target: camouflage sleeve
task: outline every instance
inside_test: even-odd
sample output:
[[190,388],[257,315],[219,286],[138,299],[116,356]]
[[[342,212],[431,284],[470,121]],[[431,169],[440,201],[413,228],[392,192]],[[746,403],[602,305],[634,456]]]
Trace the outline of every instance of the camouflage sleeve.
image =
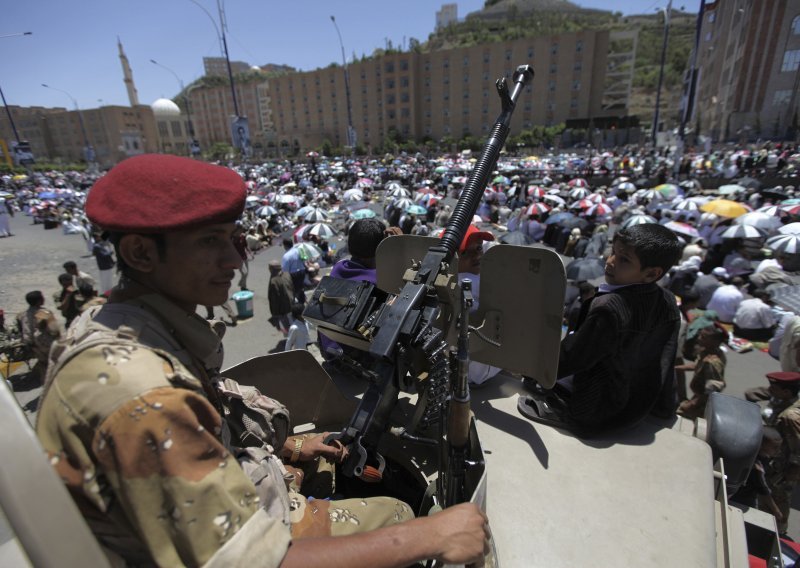
[[800,465],[800,409],[791,407],[780,414],[776,422],[776,427],[784,438],[785,443],[789,449],[788,462],[794,465]]
[[[253,484],[218,438],[221,416],[203,396],[192,390],[172,387],[164,379],[163,361],[157,357],[150,361],[137,357],[137,370],[160,374],[161,380],[143,380],[138,383],[157,383],[161,385],[127,398],[94,424],[89,406],[99,408],[97,381],[75,381],[73,372],[57,378],[43,403],[37,431],[56,468],[87,517],[104,518],[142,543],[156,564],[164,566],[185,566],[218,565],[221,559],[258,554],[259,565],[278,566],[289,547],[290,529],[264,512]],[[111,384],[113,378],[102,375],[99,384],[110,388],[105,397],[122,389]],[[124,372],[120,382],[123,386],[130,373]],[[63,391],[68,384],[69,394]]]

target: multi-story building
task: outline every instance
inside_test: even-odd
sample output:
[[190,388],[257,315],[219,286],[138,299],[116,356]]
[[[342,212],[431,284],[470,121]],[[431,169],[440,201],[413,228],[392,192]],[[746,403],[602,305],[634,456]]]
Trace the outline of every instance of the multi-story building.
[[[72,112],[62,108],[49,109],[38,107],[27,108],[12,106],[8,107],[21,140],[27,140],[37,161],[50,161],[79,162],[85,160],[85,148],[87,144],[93,148],[95,160],[103,167],[110,166],[127,157],[141,153],[158,151],[156,126],[153,112],[149,106],[141,105],[135,107],[119,106],[109,106]],[[10,146],[15,137],[10,124],[3,113],[0,117],[0,136]]]
[[161,98],[152,103],[151,107],[156,123],[158,150],[161,153],[187,156],[191,154],[191,140],[189,119],[188,115],[184,115],[176,103],[168,99]]
[[710,135],[713,140],[746,140],[750,139],[784,137],[794,122],[800,103],[800,0],[727,0],[706,4],[702,22],[700,44],[697,60],[699,75],[695,109],[695,121],[701,123],[701,133]]
[[436,12],[436,22],[435,29],[438,30],[446,27],[458,21],[457,11],[458,7],[457,3],[447,3],[442,5],[440,10]]
[[[493,82],[499,77],[510,77],[517,64],[533,64],[536,75],[521,97],[512,121],[512,128],[517,131],[537,125],[553,125],[571,119],[601,117],[603,110],[609,47],[609,31],[586,31],[546,37],[529,38],[426,53],[394,53],[348,65],[352,121],[359,143],[366,147],[380,144],[392,132],[409,139],[440,139],[444,137],[459,139],[466,134],[484,136],[501,110]],[[331,66],[324,69],[275,77],[269,80],[272,120],[279,146],[284,149],[319,147],[326,140],[335,145],[345,145],[348,121],[347,100],[342,67]],[[625,114],[627,101],[618,96],[614,102],[614,115]]]
[[[213,76],[228,77],[228,70],[226,60],[224,57],[203,57],[204,71],[206,76]],[[247,72],[252,68],[248,63],[240,61],[230,61],[231,71],[234,75]]]

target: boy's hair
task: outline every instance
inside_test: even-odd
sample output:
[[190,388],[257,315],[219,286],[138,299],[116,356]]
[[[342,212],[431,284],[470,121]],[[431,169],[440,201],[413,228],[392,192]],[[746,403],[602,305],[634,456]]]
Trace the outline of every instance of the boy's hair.
[[73,283],[73,276],[67,273],[63,273],[58,276],[58,280],[61,285],[68,283],[71,284]]
[[77,264],[73,261],[66,261],[62,266],[64,270],[69,271],[73,269],[77,269]]
[[293,303],[291,309],[291,313],[294,318],[301,318],[305,307],[303,304],[297,303]]
[[44,297],[41,291],[35,290],[37,291],[31,291],[26,294],[25,299],[29,306],[33,307],[41,305],[44,303]]
[[633,248],[642,268],[661,267],[664,275],[674,265],[678,262],[682,254],[682,246],[676,235],[671,231],[663,226],[652,223],[646,223],[632,226],[621,230],[614,235],[612,244],[618,241]]
[[348,248],[350,253],[354,258],[363,259],[370,259],[375,257],[377,248],[380,242],[384,239],[386,228],[382,221],[374,218],[367,218],[355,221],[351,227],[348,234]]

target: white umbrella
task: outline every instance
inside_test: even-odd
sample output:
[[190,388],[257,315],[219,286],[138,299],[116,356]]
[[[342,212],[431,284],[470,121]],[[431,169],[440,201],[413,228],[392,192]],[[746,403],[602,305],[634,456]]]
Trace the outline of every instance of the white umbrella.
[[327,239],[335,235],[336,235],[336,231],[328,224],[323,222],[319,222],[309,226],[304,232],[304,237],[308,237],[310,235],[314,235],[318,237],[323,239]]
[[410,197],[412,192],[400,186],[397,186],[388,192],[388,197],[399,198]]
[[299,257],[303,260],[306,260],[318,258],[322,256],[322,251],[315,245],[311,243],[305,242],[301,242],[294,245],[293,249],[297,249]]
[[322,209],[318,208],[311,208],[313,209],[306,213],[303,217],[304,222],[309,223],[315,223],[325,221],[327,221],[329,217],[328,213]]
[[579,186],[572,189],[569,193],[569,197],[574,200],[578,200],[586,198],[590,192],[587,188],[583,186]]
[[348,201],[359,201],[363,200],[364,195],[362,190],[357,188],[347,189],[343,194],[343,198]]
[[269,205],[266,205],[259,208],[255,211],[256,216],[264,218],[269,217],[278,213],[277,209]]
[[603,216],[610,215],[613,211],[612,207],[605,203],[597,203],[586,210],[586,216],[596,215],[597,216]]
[[782,207],[778,205],[768,205],[759,208],[755,211],[761,213],[779,218],[781,218],[789,215],[789,212]]
[[566,202],[561,196],[548,194],[543,197],[543,201],[554,204],[563,206]]
[[735,184],[726,184],[728,185],[723,185],[718,188],[717,192],[721,195],[731,195],[736,193],[745,192],[745,187]]
[[721,237],[725,239],[734,238],[761,238],[765,236],[763,231],[751,225],[732,225],[721,234]]
[[282,204],[287,204],[298,203],[299,197],[295,195],[289,194],[280,194],[275,197],[275,202]]
[[771,232],[778,228],[781,224],[780,220],[778,217],[759,212],[750,212],[736,218],[733,222],[734,224],[751,226],[756,227],[766,232]]
[[766,246],[775,252],[778,252],[786,254],[800,254],[800,235],[792,234],[787,235],[777,235],[769,238],[766,242]]
[[650,190],[644,191],[641,195],[642,198],[649,200],[663,200],[664,196],[661,192],[656,190],[652,189]]
[[399,209],[404,210],[415,204],[412,200],[408,198],[399,198],[394,201],[393,206]]
[[699,205],[694,201],[686,199],[681,201],[674,206],[674,210],[679,211],[694,212],[699,210]]
[[800,222],[794,222],[783,226],[778,229],[778,233],[783,234],[800,235]]
[[636,185],[629,181],[623,181],[617,185],[615,191],[618,192],[623,191],[628,193],[632,193],[638,190],[637,189]]
[[622,223],[622,228],[626,228],[632,226],[640,224],[653,223],[657,223],[657,221],[654,217],[647,215],[635,215],[630,217]]

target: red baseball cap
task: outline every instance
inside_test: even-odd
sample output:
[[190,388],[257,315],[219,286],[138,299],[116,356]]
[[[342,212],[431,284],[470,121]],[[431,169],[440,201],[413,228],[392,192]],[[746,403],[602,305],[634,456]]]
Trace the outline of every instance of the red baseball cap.
[[109,232],[159,233],[194,228],[198,226],[235,221],[241,214],[245,205],[246,189],[243,178],[230,169],[183,157],[155,154],[145,154],[124,160],[113,168],[92,187],[87,197],[85,209],[89,220]]
[[772,372],[766,374],[767,379],[772,382],[776,382],[791,383],[795,382],[800,381],[800,373],[794,372]]
[[494,241],[495,239],[493,234],[489,232],[479,230],[476,226],[471,224],[468,228],[462,241],[459,247],[459,253],[463,253],[476,239],[483,241]]

